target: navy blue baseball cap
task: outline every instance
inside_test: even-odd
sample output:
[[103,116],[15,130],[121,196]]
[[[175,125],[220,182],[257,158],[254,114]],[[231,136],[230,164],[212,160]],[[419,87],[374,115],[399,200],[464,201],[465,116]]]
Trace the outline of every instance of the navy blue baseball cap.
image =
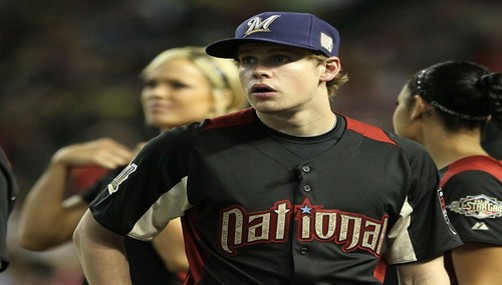
[[240,45],[250,42],[261,42],[274,43],[289,46],[302,48],[314,51],[318,51],[329,57],[338,55],[340,39],[339,33],[333,26],[311,14],[307,13],[279,12],[264,12],[248,19],[238,26],[235,32],[235,37],[214,42],[206,47],[206,53],[214,57],[227,58],[235,58]]

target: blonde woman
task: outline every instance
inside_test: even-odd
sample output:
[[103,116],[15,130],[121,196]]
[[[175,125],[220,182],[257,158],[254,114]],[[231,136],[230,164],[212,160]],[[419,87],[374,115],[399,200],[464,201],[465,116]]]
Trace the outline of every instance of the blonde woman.
[[[110,138],[104,138],[96,140],[64,147],[54,154],[47,168],[28,194],[22,207],[19,229],[19,241],[22,247],[32,250],[42,251],[71,240],[72,234],[80,219],[92,201],[134,156],[135,151]],[[240,109],[245,106],[245,98],[238,78],[237,69],[233,61],[209,57],[201,47],[182,47],[167,50],[159,54],[141,73],[144,84],[141,98],[146,124],[163,131]],[[187,271],[188,267],[179,219],[173,220],[161,234],[151,243],[127,238],[126,247],[127,257],[130,263],[130,271],[133,284],[182,284],[179,275]],[[97,166],[111,170],[101,180],[84,193],[65,199],[69,177],[73,169],[85,166]]]

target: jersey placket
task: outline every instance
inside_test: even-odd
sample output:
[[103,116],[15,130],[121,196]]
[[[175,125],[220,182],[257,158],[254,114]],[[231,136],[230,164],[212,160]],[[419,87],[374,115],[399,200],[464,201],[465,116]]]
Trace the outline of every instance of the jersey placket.
[[294,199],[295,211],[294,220],[294,227],[292,245],[294,268],[293,284],[308,284],[313,281],[311,278],[313,274],[315,275],[317,271],[315,267],[315,263],[311,245],[313,241],[315,226],[315,212],[318,207],[316,199],[317,178],[318,174],[310,163],[306,163],[297,166],[296,171],[298,175],[298,185],[295,192]]

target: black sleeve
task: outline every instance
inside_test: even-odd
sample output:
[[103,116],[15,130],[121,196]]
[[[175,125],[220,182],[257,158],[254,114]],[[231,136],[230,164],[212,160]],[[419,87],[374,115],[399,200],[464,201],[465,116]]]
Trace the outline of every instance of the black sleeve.
[[[200,131],[201,127],[193,127],[188,130],[184,128],[178,128],[165,132],[148,142],[130,164],[119,173],[107,187],[105,191],[101,191],[89,207],[96,221],[108,229],[118,234],[126,235],[143,240],[151,240],[167,224],[170,219],[181,216],[185,204],[173,199],[181,199],[181,195],[163,195],[175,188],[179,191],[186,193],[185,189],[186,183],[182,179],[187,176],[186,166],[189,161],[186,148],[190,148],[193,136]],[[156,209],[170,209],[167,211],[160,211]],[[151,213],[145,215],[146,211]]]
[[403,141],[400,145],[404,148],[412,177],[410,189],[400,213],[400,218],[388,234],[394,238],[393,245],[388,260],[390,264],[398,264],[429,259],[440,255],[444,252],[461,244],[461,241],[453,226],[448,219],[444,202],[443,193],[439,185],[439,173],[432,159],[426,150],[422,146],[412,142]]
[[83,199],[84,200],[89,204],[95,199],[102,190],[106,188],[109,183],[121,172],[122,168],[117,168],[117,169],[109,171],[102,176],[97,182],[85,190],[81,193],[78,195],[81,195]]
[[444,186],[444,191],[450,218],[452,223],[464,242],[478,242],[498,245],[502,245],[502,184],[497,178],[486,172],[472,170],[462,172],[452,177]]

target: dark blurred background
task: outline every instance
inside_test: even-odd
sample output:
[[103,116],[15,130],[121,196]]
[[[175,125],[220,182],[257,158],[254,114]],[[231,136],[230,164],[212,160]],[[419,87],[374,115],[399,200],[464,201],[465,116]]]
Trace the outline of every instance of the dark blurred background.
[[[391,119],[396,97],[409,76],[420,69],[440,61],[454,59],[475,61],[497,71],[502,69],[502,0],[422,0],[418,1],[336,0],[273,0],[267,1],[203,0],[70,0],[64,1],[0,0],[0,143],[10,158],[18,179],[21,192],[17,206],[21,206],[26,193],[44,169],[53,153],[63,145],[106,136],[111,137],[131,146],[151,135],[151,130],[145,129],[139,99],[141,84],[138,75],[141,70],[152,58],[165,49],[187,45],[205,45],[219,39],[232,36],[236,26],[249,17],[263,11],[286,11],[311,12],[333,24],[341,33],[340,57],[343,69],[349,74],[350,80],[340,91],[334,102],[333,109],[355,118],[392,130]],[[22,251],[15,243],[15,237],[11,237],[13,266],[0,276],[0,284],[11,285],[38,284],[78,284],[80,279],[79,268],[74,259],[71,245],[44,254]],[[16,216],[14,212],[11,221],[10,235],[14,235]]]

